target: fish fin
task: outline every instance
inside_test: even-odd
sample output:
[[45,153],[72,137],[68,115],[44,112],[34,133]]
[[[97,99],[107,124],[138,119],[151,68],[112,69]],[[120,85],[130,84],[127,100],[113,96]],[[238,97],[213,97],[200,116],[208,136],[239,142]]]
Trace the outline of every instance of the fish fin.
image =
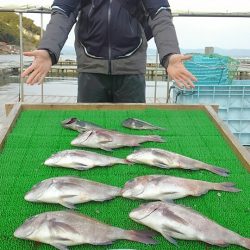
[[154,127],[158,130],[167,130],[167,128],[165,128],[156,126]]
[[[165,192],[161,193],[161,195],[171,195],[179,193],[177,192]],[[172,200],[167,198],[166,198],[165,200]]]
[[97,129],[96,133],[98,137],[99,143],[105,143],[112,142],[113,140],[112,136],[111,136],[106,133],[104,132],[106,131],[98,130]]
[[127,232],[126,230],[125,238],[123,239],[127,239],[130,240],[147,244],[156,244],[156,241],[152,238],[155,234],[155,232],[149,231],[140,231],[132,230],[128,230]]
[[228,169],[222,168],[215,166],[210,166],[204,169],[208,169],[206,170],[210,171],[221,176],[227,177],[229,175],[230,171]]
[[61,200],[63,201],[59,202],[60,205],[61,203],[61,205],[70,209],[76,209],[75,205],[73,203]]
[[65,207],[71,209],[77,209],[74,205],[73,203],[65,202],[62,202],[58,203]]
[[67,198],[65,199],[69,198],[72,198],[78,196],[76,195],[64,195],[60,197],[63,199]]
[[138,147],[142,146],[140,144],[140,143],[135,142],[133,143],[128,143],[127,146]]
[[52,219],[48,221],[48,226],[51,231],[55,231],[56,236],[58,233],[59,232],[63,231],[64,232],[69,232],[75,234],[79,234],[74,228],[69,225],[65,223],[56,221],[55,219]]
[[178,246],[178,244],[176,240],[169,235],[170,230],[163,230],[162,233],[163,237],[171,243],[175,245],[176,246]]
[[153,166],[155,166],[161,168],[169,169],[170,167],[162,162],[157,160],[153,160]]
[[86,170],[91,167],[88,165],[82,164],[78,162],[72,162],[72,166],[73,164],[72,168],[78,170]]
[[101,144],[100,149],[111,152],[112,151],[114,151],[110,148],[106,147],[102,145]]
[[170,219],[178,223],[185,225],[189,225],[189,223],[181,217],[176,214],[172,211],[166,207],[165,207],[163,211],[162,210],[162,215],[165,216]]
[[153,136],[148,136],[149,141],[156,142],[166,142],[165,139],[164,139],[160,136],[157,135]]
[[220,183],[216,184],[214,189],[217,190],[232,192],[239,192],[243,190],[234,187],[235,184],[230,182],[223,182],[225,183]]
[[61,244],[52,244],[54,245],[50,245],[52,246],[56,248],[56,249],[63,250],[68,250],[70,249],[66,246]]

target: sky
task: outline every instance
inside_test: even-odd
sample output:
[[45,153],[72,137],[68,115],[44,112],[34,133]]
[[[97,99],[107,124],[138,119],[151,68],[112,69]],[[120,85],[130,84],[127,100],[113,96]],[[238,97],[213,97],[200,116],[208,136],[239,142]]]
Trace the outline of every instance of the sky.
[[[186,49],[196,49],[204,48],[207,46],[217,47],[225,49],[250,49],[250,18],[218,18],[178,17],[174,17],[173,21],[176,29],[180,47]],[[250,0],[173,0],[169,0],[170,5],[173,12],[178,11],[196,11],[219,12],[250,12]],[[18,6],[27,6],[25,5],[41,7],[41,1],[33,0],[18,0]],[[8,7],[16,5],[17,1],[15,0],[0,0],[0,7]],[[34,20],[35,24],[40,25],[40,14],[24,14]],[[73,46],[74,40],[74,34],[72,30],[69,36],[66,45]],[[42,0],[43,6],[50,6],[53,1],[49,0]],[[50,18],[50,15],[44,15],[44,26],[45,28]],[[154,41],[152,39],[149,43],[150,49],[155,47]]]

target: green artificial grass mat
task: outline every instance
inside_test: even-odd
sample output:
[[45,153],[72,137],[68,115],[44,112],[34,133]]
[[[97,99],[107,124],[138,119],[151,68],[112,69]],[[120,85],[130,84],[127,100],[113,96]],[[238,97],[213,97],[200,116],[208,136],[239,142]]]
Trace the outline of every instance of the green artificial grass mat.
[[[58,176],[76,176],[120,187],[127,181],[138,176],[153,174],[163,174],[215,182],[234,182],[242,191],[238,193],[212,191],[200,197],[188,197],[174,201],[192,208],[223,226],[245,237],[250,237],[250,176],[237,157],[222,136],[205,111],[197,110],[167,110],[152,108],[143,110],[106,110],[60,111],[30,110],[21,112],[13,131],[9,134],[6,142],[0,154],[0,219],[0,249],[12,250],[45,249],[55,249],[47,244],[38,244],[32,241],[18,239],[13,236],[14,231],[28,218],[34,215],[48,211],[67,210],[60,205],[28,202],[24,200],[25,193],[30,190],[33,185],[45,179]],[[61,121],[70,117],[76,117],[82,120],[93,122],[109,129],[113,129],[126,133],[144,135],[159,135],[166,139],[166,143],[159,143],[151,142],[143,143],[141,147],[156,147],[172,151],[221,167],[228,168],[231,172],[230,177],[223,177],[204,170],[192,171],[172,169],[168,170],[138,164],[132,165],[116,165],[109,167],[96,168],[85,171],[79,171],[71,169],[50,167],[43,165],[44,161],[54,153],[62,150],[75,148],[69,143],[79,134],[75,131],[63,128],[60,124]],[[77,205],[79,212],[105,223],[125,229],[146,229],[146,227],[131,220],[128,215],[131,210],[139,206],[143,201],[125,199],[120,197],[110,201],[100,202],[93,202]],[[159,244],[149,245],[119,239],[109,246],[93,246],[88,244],[71,247],[69,249],[135,249],[139,250],[146,249],[162,250],[169,249],[178,249],[157,233],[155,238]],[[132,130],[121,126],[121,122],[130,117],[138,118],[158,126],[167,128],[167,130],[144,131]],[[220,247],[210,246],[203,242],[182,240],[177,240],[180,249],[190,250],[207,249],[221,249]],[[97,149],[91,149],[83,148],[83,149],[122,158],[133,152],[135,148],[123,148],[107,152]],[[225,249],[244,249],[240,247],[231,245]]]

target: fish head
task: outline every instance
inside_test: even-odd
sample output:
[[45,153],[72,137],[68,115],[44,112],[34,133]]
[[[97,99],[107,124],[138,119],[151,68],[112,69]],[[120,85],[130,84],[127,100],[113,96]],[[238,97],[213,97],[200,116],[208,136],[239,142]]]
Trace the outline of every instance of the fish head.
[[43,222],[44,218],[44,216],[42,215],[36,215],[28,219],[19,227],[15,230],[14,235],[16,237],[22,239],[31,239],[34,232],[38,229],[39,225]]
[[141,205],[137,208],[136,208],[129,213],[129,217],[135,221],[140,221],[148,217],[149,216],[160,207],[161,203],[162,202],[148,202],[150,203],[145,203]]
[[141,177],[140,178],[136,178],[126,182],[124,187],[121,192],[122,196],[125,197],[129,198],[132,197],[136,197],[143,193],[145,189],[145,178]]
[[53,166],[58,165],[58,163],[68,155],[68,151],[66,150],[64,151],[59,152],[55,154],[54,154],[45,161],[44,164],[48,166]]
[[126,157],[127,160],[133,162],[134,162],[140,161],[145,158],[145,150],[146,149],[142,150],[138,149],[140,150],[136,150],[132,153]]
[[31,190],[25,194],[24,200],[25,199],[27,201],[34,202],[39,201],[39,199],[50,187],[53,183],[53,179],[47,179],[33,186]]
[[75,146],[80,145],[84,145],[89,141],[87,140],[91,140],[91,138],[94,132],[94,130],[89,130],[85,132],[76,137],[75,139],[71,141],[71,145]]
[[134,123],[133,118],[129,118],[127,119],[122,122],[122,124],[123,126],[129,128],[133,127],[134,125]]
[[61,124],[64,128],[67,128],[74,129],[75,125],[78,120],[77,118],[73,117],[74,118],[69,118],[65,120],[62,121]]

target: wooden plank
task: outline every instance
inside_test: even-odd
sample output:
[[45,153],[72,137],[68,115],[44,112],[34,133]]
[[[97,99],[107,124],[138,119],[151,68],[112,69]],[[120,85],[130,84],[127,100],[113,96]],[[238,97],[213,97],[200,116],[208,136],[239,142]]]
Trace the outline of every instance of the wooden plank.
[[14,126],[19,115],[22,109],[22,107],[20,103],[17,103],[12,109],[3,125],[3,127],[0,132],[0,151],[3,147],[5,142],[8,135],[11,131]]
[[[164,109],[181,110],[179,109],[186,110],[191,110],[189,109],[198,110],[205,110],[205,109],[204,105],[198,104],[181,105],[179,104],[157,104],[153,103],[149,104],[145,103],[140,104],[130,103],[121,103],[117,104],[103,103],[102,104],[98,103],[64,103],[52,103],[34,104],[24,103],[22,104],[23,110],[31,110],[29,109],[36,110],[90,110],[106,110],[104,109],[111,110],[125,110],[130,109],[141,110],[149,108],[157,108]],[[211,105],[215,112],[218,112],[219,106],[217,105]]]
[[9,103],[11,104],[5,104],[5,112],[6,116],[8,116],[14,106],[14,103]]
[[[129,103],[131,104],[125,103],[121,104],[121,103],[117,104],[103,103],[102,104],[98,103],[92,103],[94,104],[86,103],[80,103],[82,104],[76,103],[31,103],[21,103],[23,110],[78,110],[85,110],[87,109],[92,110],[115,109],[113,110],[120,109],[140,109],[153,108],[168,109],[172,109],[177,110],[181,109],[188,110],[186,109],[205,110],[204,105],[196,104],[185,105],[173,104],[141,104]],[[213,109],[217,112],[218,112],[218,105],[212,105]],[[9,107],[13,107],[14,104],[6,104],[5,106]]]
[[243,147],[235,136],[233,135],[229,129],[217,115],[216,113],[211,106],[205,106],[206,110],[213,122],[219,130],[228,143],[242,163],[246,169],[250,172],[250,155],[246,148]]
[[54,103],[38,104],[34,104],[22,103],[22,106],[23,110],[107,110],[125,110],[130,109],[141,110],[149,108],[171,109],[174,110],[191,110],[189,109],[198,110],[205,110],[204,105],[196,104],[185,105],[173,104],[149,104],[141,103],[143,104],[128,103],[122,104],[124,103],[115,104],[105,103],[99,104],[101,103],[82,103],[64,104],[66,103],[60,104]]

